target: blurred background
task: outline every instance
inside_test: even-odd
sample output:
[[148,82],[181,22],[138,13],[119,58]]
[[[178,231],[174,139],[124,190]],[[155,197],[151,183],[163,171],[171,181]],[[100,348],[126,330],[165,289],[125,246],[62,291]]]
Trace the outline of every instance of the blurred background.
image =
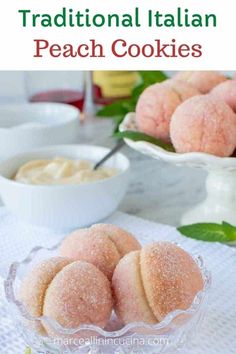
[[[0,71],[0,102],[12,101],[16,102],[17,101],[21,101],[26,98],[25,97],[25,72],[15,71]],[[232,74],[232,71],[228,71],[227,74],[230,75]],[[171,76],[172,72],[170,71],[166,73]],[[29,73],[31,72],[26,72]]]
[[0,71],[0,97],[2,101],[5,100],[3,101],[10,99],[18,99],[24,97],[25,90],[24,87],[24,74],[23,72],[11,71]]

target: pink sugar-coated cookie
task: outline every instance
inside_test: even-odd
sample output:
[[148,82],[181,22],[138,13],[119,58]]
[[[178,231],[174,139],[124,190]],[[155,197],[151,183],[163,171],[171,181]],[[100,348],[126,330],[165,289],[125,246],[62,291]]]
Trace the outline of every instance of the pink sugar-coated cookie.
[[200,270],[195,262],[189,254],[178,246],[168,242],[158,242],[146,246],[140,251],[132,252],[125,256],[119,263],[116,268],[113,276],[112,283],[115,305],[115,311],[125,324],[133,322],[142,322],[152,324],[160,322],[169,313],[174,310],[180,309],[185,310],[189,308],[195,297],[198,292],[203,289],[203,280]]
[[[71,260],[66,258],[58,257],[54,257],[43,261],[39,264],[35,266],[32,270],[24,279],[22,283],[19,291],[18,298],[25,306],[30,315],[34,317],[38,317],[42,316],[43,312],[43,306],[45,293],[49,285],[58,272],[71,262]],[[44,329],[42,325],[38,322],[35,329],[37,331],[44,335],[46,334]],[[31,322],[29,326],[32,326]]]
[[209,93],[214,87],[223,82],[227,80],[226,76],[219,72],[211,71],[181,71],[183,72],[178,72],[173,78],[177,80],[179,80],[187,82],[196,88],[203,94]]
[[196,263],[188,253],[174,244],[167,242],[160,242],[148,245],[143,248],[141,252],[141,272],[146,296],[147,296],[150,306],[156,318],[160,321],[170,312],[178,309],[185,310],[190,307],[197,293],[203,289],[203,279],[199,268]]
[[[54,319],[65,328],[76,328],[83,324],[93,324],[103,328],[106,326],[111,314],[113,302],[110,283],[105,275],[93,265],[89,263],[80,261],[76,261],[63,268],[54,278],[47,289],[45,296],[43,310],[44,315]],[[47,331],[50,336],[56,336],[55,331],[46,322],[44,325]],[[80,334],[78,331],[78,337]]]
[[158,83],[148,87],[140,96],[136,108],[136,120],[138,128],[140,131],[160,139],[166,142],[170,142],[169,130],[169,126],[172,115],[178,106],[182,101],[195,95],[199,94],[198,90],[186,83],[182,82],[176,82],[173,80],[168,80],[162,83]]
[[[101,327],[105,327],[111,315],[112,307],[112,296],[110,283],[106,276],[93,265],[85,262],[73,262],[69,259],[59,257],[55,257],[43,261],[34,268],[26,277],[23,281],[19,293],[19,300],[21,300],[30,314],[35,317],[46,316],[57,321],[62,326],[66,328],[72,328],[77,327],[81,324],[94,324]],[[56,336],[55,330],[45,320],[42,325],[38,322],[33,328],[31,321],[27,324],[42,335]],[[87,330],[86,335],[90,335]]]
[[191,98],[180,105],[173,114],[170,126],[170,132],[171,140],[175,148],[176,152],[180,153],[195,152],[201,152],[211,154],[222,157],[230,156],[234,151],[236,144],[236,115],[228,105],[222,101],[218,100],[211,95],[202,95]]
[[121,257],[128,252],[141,248],[141,247],[137,240],[130,234],[114,225],[99,224],[87,229],[80,229],[75,231],[64,239],[59,250],[61,256],[70,258],[75,261],[80,260],[94,264],[99,269],[111,280],[115,268]]
[[236,80],[228,80],[224,82],[215,87],[211,92],[211,93],[216,99],[221,100],[228,104],[232,109],[235,113],[236,111]]

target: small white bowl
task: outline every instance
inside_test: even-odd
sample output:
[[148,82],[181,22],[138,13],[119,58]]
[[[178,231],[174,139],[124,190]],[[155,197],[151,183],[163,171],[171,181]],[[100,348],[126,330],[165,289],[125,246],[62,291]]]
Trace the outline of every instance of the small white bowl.
[[102,180],[76,185],[32,185],[20,183],[11,179],[21,165],[31,160],[38,159],[53,158],[57,156],[61,156],[73,159],[84,159],[96,162],[109,152],[109,149],[101,147],[88,145],[63,145],[43,148],[26,153],[17,155],[5,161],[0,164],[0,191],[2,199],[7,208],[14,213],[20,218],[31,223],[55,229],[72,229],[89,225],[103,219],[115,211],[123,198],[127,189],[129,178],[129,161],[123,154],[118,153],[108,160],[104,166],[113,167],[118,169],[119,173],[113,177]]
[[41,147],[50,145],[75,143],[78,135],[79,123],[79,110],[72,106],[58,103],[25,103],[21,104],[14,104],[0,105],[0,159],[5,159],[18,153]]

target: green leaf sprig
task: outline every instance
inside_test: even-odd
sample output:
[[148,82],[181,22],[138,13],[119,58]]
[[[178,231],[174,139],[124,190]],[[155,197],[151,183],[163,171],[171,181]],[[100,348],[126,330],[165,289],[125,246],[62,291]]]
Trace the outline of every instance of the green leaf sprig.
[[199,240],[211,242],[219,242],[228,243],[236,241],[236,226],[234,226],[224,221],[220,224],[214,223],[198,223],[179,227],[178,230],[184,236]]
[[127,131],[129,130],[122,132],[118,132],[114,133],[114,136],[118,138],[126,138],[135,141],[145,141],[158,146],[170,152],[174,152],[175,151],[173,145],[169,143],[166,143],[161,140],[156,138],[137,131]]

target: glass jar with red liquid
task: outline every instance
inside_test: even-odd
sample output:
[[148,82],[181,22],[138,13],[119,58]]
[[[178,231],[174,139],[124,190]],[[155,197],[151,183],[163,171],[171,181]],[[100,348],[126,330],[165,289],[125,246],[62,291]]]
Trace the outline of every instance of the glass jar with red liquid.
[[81,71],[35,71],[31,72],[25,72],[25,86],[27,95],[30,102],[53,102],[64,103],[72,105],[83,111],[84,107],[85,95],[85,72]]

